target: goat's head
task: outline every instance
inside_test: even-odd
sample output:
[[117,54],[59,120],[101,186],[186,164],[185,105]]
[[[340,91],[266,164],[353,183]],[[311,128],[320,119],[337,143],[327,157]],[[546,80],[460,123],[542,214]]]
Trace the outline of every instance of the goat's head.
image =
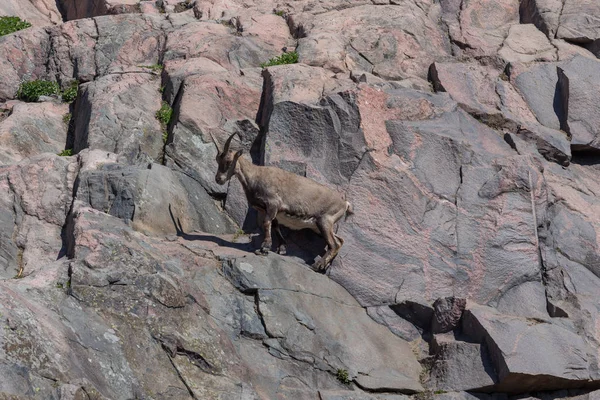
[[211,136],[217,149],[216,161],[218,165],[217,174],[216,172],[215,181],[220,185],[224,185],[235,174],[235,170],[239,157],[243,154],[243,149],[236,152],[230,150],[230,145],[233,138],[237,133],[232,134],[225,143],[223,150],[220,150],[218,143],[211,132]]

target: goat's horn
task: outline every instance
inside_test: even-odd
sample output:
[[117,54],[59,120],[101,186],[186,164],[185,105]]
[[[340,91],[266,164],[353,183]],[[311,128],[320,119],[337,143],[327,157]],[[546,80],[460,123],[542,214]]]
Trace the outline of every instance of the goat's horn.
[[233,138],[237,133],[238,132],[234,133],[229,137],[225,143],[223,151],[224,154],[226,154],[229,150],[230,145]]
[[210,137],[211,135],[212,140],[215,145],[217,149],[217,152],[220,154],[221,153],[218,142],[212,133],[211,131],[210,133]]

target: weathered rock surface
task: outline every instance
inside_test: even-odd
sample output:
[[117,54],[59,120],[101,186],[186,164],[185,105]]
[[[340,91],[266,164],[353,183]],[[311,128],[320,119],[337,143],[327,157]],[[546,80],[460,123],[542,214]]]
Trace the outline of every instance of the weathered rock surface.
[[564,128],[572,137],[572,145],[574,149],[589,148],[600,149],[600,133],[597,122],[599,107],[592,94],[598,90],[598,83],[596,78],[600,72],[600,62],[592,60],[582,56],[578,56],[558,67],[558,85],[560,89],[561,99],[565,105],[565,117]]
[[11,108],[5,108],[6,118],[0,121],[0,164],[12,164],[25,158],[45,152],[58,153],[66,147],[68,124],[70,118],[68,105],[50,102],[38,103],[25,103],[17,102],[8,106]]
[[[590,0],[341,0],[329,1],[179,0],[23,1],[6,0],[0,12],[30,19],[34,27],[0,37],[0,399],[215,399],[408,400],[414,393],[417,400],[506,400],[510,398],[594,400],[599,387],[600,191],[598,144],[599,8]],[[355,213],[336,228],[345,243],[325,276],[307,267],[324,252],[325,241],[311,231],[285,231],[288,255],[255,256],[261,216],[249,209],[239,181],[217,186],[214,138],[220,144],[236,132],[232,145],[258,164],[278,166],[330,186],[352,203]],[[69,106],[45,97],[35,104],[15,100],[20,83],[37,79],[56,81],[63,89],[78,81],[78,98]],[[299,64],[260,67],[271,58],[297,50]],[[157,110],[168,106],[174,110],[168,123],[157,120]],[[74,149],[75,156],[57,156],[64,149]]]
[[441,390],[450,391],[472,390],[479,391],[489,391],[497,381],[496,374],[486,347],[480,344],[457,340],[451,335],[442,335],[438,334],[433,337],[431,349],[435,357],[432,369],[432,381],[430,385]]
[[511,25],[519,23],[519,0],[487,1],[468,0],[464,1],[456,0],[442,0],[440,3],[442,11],[442,19],[448,28],[449,37],[452,43],[453,52],[457,54],[461,53],[486,56],[495,54],[499,49],[507,36]]
[[35,26],[45,26],[62,23],[62,18],[55,0],[27,0],[23,1],[19,0],[5,0],[0,5],[0,15],[5,16],[17,16]]
[[598,360],[594,351],[576,331],[574,326],[543,320],[504,316],[493,309],[482,306],[468,306],[463,321],[463,330],[470,336],[487,345],[497,372],[501,391],[513,392],[527,390],[549,390],[573,387],[585,387],[591,380],[598,380]]

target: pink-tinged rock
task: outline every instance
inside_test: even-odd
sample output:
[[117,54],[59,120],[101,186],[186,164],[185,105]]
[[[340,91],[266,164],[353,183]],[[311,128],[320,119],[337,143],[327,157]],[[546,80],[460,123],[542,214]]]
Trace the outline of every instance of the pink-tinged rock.
[[74,152],[78,152],[86,148],[99,149],[124,155],[132,162],[136,160],[158,160],[162,153],[163,147],[163,129],[154,114],[161,108],[160,79],[151,73],[133,73],[131,74],[112,74],[80,86],[80,97],[76,104],[75,114]]
[[[345,239],[345,243],[331,270],[331,277],[341,283],[365,305],[374,305],[392,301],[399,289],[404,296],[420,295],[432,302],[431,293],[477,298],[479,302],[491,303],[512,313],[545,315],[545,297],[538,266],[537,241],[535,234],[537,208],[532,206],[532,196],[527,190],[513,192],[508,184],[516,179],[529,179],[529,172],[536,188],[534,198],[544,208],[545,189],[537,171],[528,165],[527,159],[518,160],[519,169],[513,169],[511,160],[501,166],[485,166],[487,157],[511,156],[508,147],[497,133],[463,116],[448,115],[438,119],[387,124],[393,139],[392,151],[401,158],[379,156],[379,162],[372,165],[364,162],[353,175],[346,193],[355,210],[365,210],[354,215],[349,223],[342,223],[338,234]],[[530,280],[537,286],[520,293],[514,290],[513,284],[519,285]],[[511,302],[507,304],[498,301],[502,292],[512,293]],[[497,224],[484,222],[491,213],[504,221]],[[515,306],[526,298],[529,306],[526,310]],[[513,230],[515,220],[521,221],[523,229]],[[464,274],[466,280],[457,277]]]
[[7,176],[13,191],[18,197],[20,206],[25,213],[46,222],[60,226],[63,225],[71,204],[71,196],[76,170],[75,160],[69,157],[62,157],[52,154],[44,154],[7,168]]
[[96,60],[96,54],[95,49],[98,38],[98,31],[95,20],[90,19],[83,19],[65,23],[49,31],[53,53],[48,62],[48,68],[50,73],[58,78],[60,82],[67,83],[75,79],[84,82],[93,80],[98,75]]
[[0,100],[12,99],[16,97],[17,91],[21,82],[24,81],[47,78],[46,70],[47,56],[50,46],[50,41],[46,30],[39,28],[30,28],[13,34],[0,37],[0,69],[1,73],[0,86]]
[[494,55],[501,46],[508,33],[510,26],[519,23],[519,0],[513,0],[467,0],[463,1],[455,0],[441,0],[442,18],[448,26],[450,36],[455,52],[471,55]]
[[46,152],[58,153],[65,148],[68,127],[64,117],[69,113],[69,105],[51,102],[37,103],[25,103],[17,102],[12,108],[10,115],[0,123],[0,164],[10,164],[35,155]]
[[557,51],[558,61],[566,61],[579,55],[592,59],[598,58],[590,51],[578,45],[572,44],[561,39],[552,39],[552,44],[556,47]]
[[[315,15],[307,12],[291,16],[290,22],[296,31],[301,33],[302,40],[298,49],[301,60],[310,60],[311,65],[333,68],[335,72],[361,69],[386,79],[397,80],[409,77],[427,78],[427,66],[437,58],[448,55],[442,32],[437,24],[429,18],[425,11],[411,2],[403,2],[395,5],[384,5],[380,6],[366,5],[337,10]],[[326,58],[326,54],[333,55],[333,61]],[[321,64],[314,61],[321,60]]]
[[517,24],[511,26],[507,37],[498,53],[507,63],[541,61],[557,61],[557,50],[550,42],[547,37],[532,24]]
[[532,23],[539,29],[549,38],[554,38],[559,25],[559,19],[563,7],[564,1],[560,0],[522,0],[520,6],[521,23]]
[[312,66],[325,68],[335,73],[348,71],[347,62],[354,64],[349,58],[346,49],[348,45],[347,40],[340,33],[322,32],[317,32],[309,37],[301,38],[298,43],[299,62]]
[[492,67],[485,67],[477,63],[436,63],[431,64],[430,72],[435,90],[448,92],[455,101],[461,105],[468,111],[474,111],[490,114],[498,113],[498,106],[499,100],[498,95],[495,89],[500,76],[500,72]]
[[255,67],[282,53],[282,49],[291,37],[288,29],[283,29],[285,25],[284,21],[280,18],[271,30],[260,30],[260,24],[252,25],[250,33],[236,34],[237,30],[235,26],[222,24],[212,21],[191,23],[183,26],[168,35],[164,61],[186,58],[205,57],[219,64],[228,70],[239,72],[240,69]]
[[95,47],[97,75],[130,71],[140,71],[140,66],[157,65],[161,59],[161,52],[165,44],[166,36],[165,31],[170,25],[163,15],[122,14],[120,15],[98,17],[94,19],[98,32],[98,39]]
[[518,124],[537,124],[537,120],[519,93],[500,71],[491,66],[484,66],[478,63],[436,62],[430,68],[430,76],[436,91],[445,91],[467,111],[493,126],[502,127],[515,132]]
[[181,86],[181,85],[187,77],[194,75],[203,75],[224,72],[228,71],[226,69],[210,59],[203,57],[196,57],[198,58],[184,59],[177,59],[165,62],[163,71],[166,77],[166,84],[163,93],[169,103],[173,104]]
[[16,16],[32,24],[32,26],[37,27],[59,24],[62,22],[62,18],[57,6],[57,2],[54,0],[5,0],[0,5],[0,15],[5,16]]
[[19,273],[24,277],[40,269],[45,264],[56,260],[61,253],[63,245],[61,231],[72,202],[71,196],[77,171],[77,165],[74,159],[69,157],[61,157],[51,154],[43,154],[23,161],[15,165],[0,167],[0,222],[2,226],[2,234],[0,234],[0,274],[5,278],[12,278]]
[[[223,145],[229,136],[240,129],[239,123],[254,120],[259,107],[262,84],[258,75],[241,76],[230,71],[203,75],[193,75],[185,78],[179,102],[175,106],[173,127],[166,148],[167,165],[184,172],[198,181],[211,193],[226,193],[227,187],[216,184],[214,179],[217,167],[215,159],[216,149],[211,137],[211,133]],[[250,146],[244,148],[249,155]],[[258,135],[258,130],[254,129],[254,136]]]
[[[354,7],[363,5],[380,4],[389,4],[388,0],[373,2],[369,0],[303,0],[290,2],[275,0],[264,1],[256,0],[200,0],[195,2],[194,7],[195,14],[199,19],[206,20],[228,20],[246,15],[259,15],[279,13],[283,16],[297,14],[305,12],[315,15],[321,14],[330,11]],[[430,3],[426,1],[426,6]]]
[[295,42],[291,37],[288,25],[285,19],[275,14],[270,13],[251,16],[241,13],[236,20],[236,28],[241,30],[242,37],[248,36],[276,50],[280,50],[287,46],[293,47]]

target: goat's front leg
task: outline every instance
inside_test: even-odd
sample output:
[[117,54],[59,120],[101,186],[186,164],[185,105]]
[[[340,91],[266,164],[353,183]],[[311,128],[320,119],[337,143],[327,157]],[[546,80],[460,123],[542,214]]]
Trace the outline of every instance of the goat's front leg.
[[272,223],[275,218],[277,214],[277,208],[267,206],[266,208],[265,215],[263,223],[263,227],[265,235],[264,240],[262,244],[260,249],[256,250],[255,253],[258,254],[267,255],[271,249],[272,245],[272,240],[271,229]]

